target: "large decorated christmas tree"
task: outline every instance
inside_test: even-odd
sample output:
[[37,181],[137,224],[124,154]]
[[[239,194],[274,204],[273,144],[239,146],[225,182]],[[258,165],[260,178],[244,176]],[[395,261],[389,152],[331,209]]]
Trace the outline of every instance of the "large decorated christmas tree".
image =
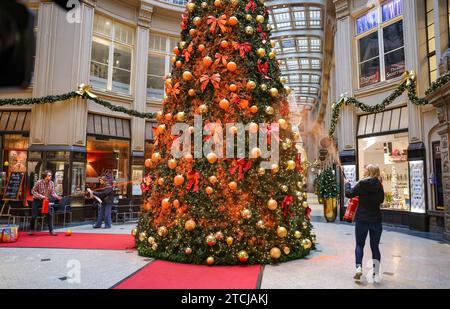
[[[291,260],[306,256],[315,246],[309,216],[310,210],[306,201],[304,169],[295,144],[299,136],[293,132],[289,120],[289,107],[287,99],[291,89],[284,86],[271,41],[267,10],[262,1],[246,0],[190,0],[181,22],[181,40],[174,51],[172,72],[165,81],[166,94],[162,111],[157,115],[158,124],[154,131],[155,145],[152,155],[145,162],[149,177],[144,185],[144,203],[137,228],[132,231],[140,255],[179,262],[202,264],[261,264]],[[197,151],[194,145],[179,147],[183,142],[196,140],[195,118],[200,117],[206,133],[200,131],[202,144],[214,144],[210,151]],[[259,134],[259,139],[266,142],[268,151],[279,150],[279,157],[266,168],[260,163],[268,161],[261,146],[253,147],[249,140],[251,134]],[[222,139],[221,133],[233,135],[242,142],[239,124],[243,124],[246,152],[238,151],[239,147]],[[172,128],[185,123],[189,128],[178,134],[173,134]],[[174,155],[172,150],[175,145],[184,151],[182,156]],[[228,151],[230,147],[235,155],[230,157]]]

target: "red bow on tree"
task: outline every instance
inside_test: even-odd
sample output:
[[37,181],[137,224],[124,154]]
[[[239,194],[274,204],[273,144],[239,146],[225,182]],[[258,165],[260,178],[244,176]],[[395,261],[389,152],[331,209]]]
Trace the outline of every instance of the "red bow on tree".
[[274,134],[274,136],[278,143],[280,141],[279,134],[279,126],[274,126],[273,129],[271,125],[265,125],[267,126],[262,126],[260,130],[261,130],[262,133],[267,135],[267,144],[270,145],[271,143],[271,138],[273,132]]
[[308,206],[305,210],[305,215],[310,221],[311,217],[310,215],[311,213],[311,208]]
[[188,181],[185,188],[193,192],[197,192],[199,191],[199,187],[200,173],[197,171],[189,171],[187,175],[187,179]]
[[242,158],[238,160],[234,159],[232,163],[232,167],[229,168],[230,175],[231,174],[235,174],[236,170],[239,169],[238,179],[239,181],[243,179],[244,177],[244,173],[248,171],[251,167],[252,164],[250,160],[247,160],[243,158]]
[[296,167],[296,171],[299,172],[303,172],[303,166],[301,160],[301,155],[302,154],[298,153],[295,158]]
[[210,76],[206,74],[204,74],[200,77],[201,89],[203,93],[204,91],[210,82],[212,84],[214,88],[218,89],[221,78],[220,79],[220,74],[217,73]]
[[226,67],[227,63],[228,56],[224,56],[219,53],[216,53],[215,55],[215,59],[216,59],[214,63],[215,65],[219,65],[217,64],[222,63],[224,67],[225,65]]
[[252,13],[254,13],[254,11],[257,5],[256,4],[253,0],[249,0],[245,8],[246,12],[247,11],[250,9],[252,9]]
[[267,34],[264,32],[263,31],[262,25],[260,24],[258,24],[256,29],[259,34],[260,32],[261,39],[264,41],[268,40],[267,39]]
[[287,101],[285,101],[280,104],[280,113],[283,117],[287,117],[289,114],[289,105]]
[[215,32],[217,26],[218,27],[219,27],[222,33],[224,33],[227,31],[226,27],[227,19],[226,15],[222,15],[218,18],[212,15],[210,15],[207,20],[207,24],[210,25],[210,32],[213,33]]
[[181,17],[182,17],[181,26],[182,30],[183,30],[187,29],[188,23],[187,16],[186,14],[182,14]]
[[257,68],[259,72],[263,75],[264,75],[265,78],[270,78],[267,76],[268,72],[268,63],[267,61],[263,63],[262,63],[261,59],[258,59],[257,64]]
[[167,83],[166,86],[166,94],[171,95],[173,95],[174,98],[177,99],[177,96],[180,92],[180,84],[178,82],[174,85],[170,84],[172,83]]
[[188,47],[189,48],[184,49],[182,53],[182,55],[185,59],[185,62],[188,62],[190,59],[191,53],[193,50],[193,46],[192,42],[191,42]]
[[282,200],[281,207],[283,211],[284,217],[287,218],[290,213],[291,213],[289,205],[293,203],[294,199],[293,196],[289,195]]
[[242,43],[242,44],[237,42],[233,42],[233,47],[235,50],[239,50],[240,56],[242,59],[245,55],[245,54],[250,52],[252,48],[251,49],[251,44],[247,42]]
[[241,101],[240,97],[235,93],[231,93],[230,103],[232,104],[236,104],[240,109],[240,105],[239,105]]
[[150,177],[149,176],[145,176],[140,186],[141,188],[142,193],[145,193],[151,190],[152,185],[152,181]]

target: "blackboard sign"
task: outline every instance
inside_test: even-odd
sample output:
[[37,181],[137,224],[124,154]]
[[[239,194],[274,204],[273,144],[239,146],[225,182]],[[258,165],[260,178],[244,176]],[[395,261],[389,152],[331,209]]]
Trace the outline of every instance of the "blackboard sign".
[[14,172],[12,172],[9,176],[6,188],[3,196],[3,200],[19,200],[19,196],[24,178],[24,173]]

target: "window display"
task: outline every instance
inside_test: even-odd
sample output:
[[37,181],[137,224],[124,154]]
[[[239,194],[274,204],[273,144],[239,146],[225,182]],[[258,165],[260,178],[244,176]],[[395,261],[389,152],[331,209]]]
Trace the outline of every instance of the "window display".
[[363,138],[358,138],[359,174],[361,179],[364,166],[368,164],[377,164],[380,168],[385,195],[385,199],[382,208],[389,209],[410,211],[411,207],[411,202],[409,188],[409,180],[407,155],[408,141],[408,132],[402,133]]

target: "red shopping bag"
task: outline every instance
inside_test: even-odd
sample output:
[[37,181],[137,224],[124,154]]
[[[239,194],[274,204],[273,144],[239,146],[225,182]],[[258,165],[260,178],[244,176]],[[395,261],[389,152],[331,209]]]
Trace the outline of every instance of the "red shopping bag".
[[43,214],[48,214],[49,202],[49,201],[46,197],[44,200],[43,198],[41,212]]
[[359,197],[355,197],[350,200],[347,208],[343,220],[349,222],[353,222],[357,209],[359,202]]

